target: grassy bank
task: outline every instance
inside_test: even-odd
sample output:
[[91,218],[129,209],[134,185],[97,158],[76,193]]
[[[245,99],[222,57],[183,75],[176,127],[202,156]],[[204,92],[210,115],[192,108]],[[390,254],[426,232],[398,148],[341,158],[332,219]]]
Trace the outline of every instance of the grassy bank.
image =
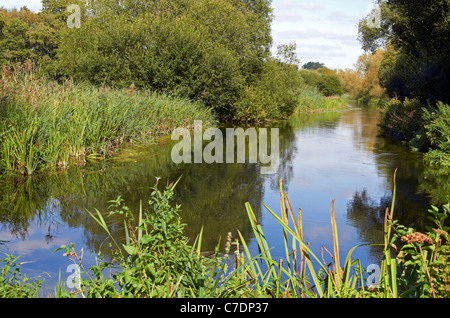
[[171,97],[146,91],[135,91],[132,86],[128,89],[113,89],[105,87],[95,87],[81,83],[74,84],[70,79],[60,83],[49,80],[44,77],[37,77],[30,64],[24,63],[8,67],[4,65],[1,72],[0,111],[0,173],[7,174],[16,173],[29,175],[39,170],[66,166],[70,164],[83,164],[87,161],[106,157],[121,143],[136,141],[153,141],[160,135],[169,134],[175,127],[190,127],[195,119],[202,120],[205,126],[214,122],[211,112],[201,105],[184,99]]
[[[379,276],[374,275],[361,265],[361,260],[354,260],[351,255],[358,246],[349,250],[345,259],[340,259],[341,254],[333,202],[331,208],[331,228],[334,240],[332,247],[324,247],[321,255],[316,255],[303,240],[302,212],[294,215],[287,194],[283,192],[280,179],[280,209],[278,213],[266,207],[280,225],[284,236],[286,255],[283,259],[273,259],[269,245],[250,205],[246,204],[248,219],[253,229],[260,253],[252,256],[240,231],[237,238],[227,237],[224,252],[217,249],[211,253],[202,253],[202,232],[189,242],[183,234],[180,206],[171,204],[175,183],[161,189],[156,184],[148,204],[142,203],[140,209],[133,214],[120,199],[112,201],[109,215],[122,215],[126,234],[125,242],[118,242],[112,237],[106,223],[107,215],[96,210],[89,213],[110,237],[110,245],[115,251],[115,260],[105,261],[100,254],[95,266],[84,268],[82,252],[78,253],[75,246],[63,246],[59,249],[80,268],[80,277],[74,288],[66,288],[65,282],[61,281],[55,290],[54,297],[107,297],[218,298],[222,297],[247,298],[262,297],[285,298],[345,298],[349,297],[366,298],[445,298],[450,296],[449,265],[448,258],[450,254],[448,227],[443,224],[450,211],[450,204],[445,205],[442,210],[432,206],[429,216],[435,225],[423,234],[395,222],[394,204],[386,210],[384,226],[384,241],[373,244],[383,246],[383,257],[379,265]],[[0,280],[0,296],[5,297],[36,297],[41,281],[28,278],[20,273],[20,264],[16,257],[8,256],[1,261],[3,265]],[[394,184],[393,203],[395,200],[395,188]]]
[[414,150],[423,152],[425,161],[429,164],[438,168],[445,169],[447,174],[450,167],[450,105],[439,102],[435,105],[424,105],[417,100],[411,100],[407,99],[403,101],[392,99],[386,103],[381,107],[380,126],[380,133],[396,141],[402,142]]
[[333,96],[327,97],[322,94],[316,87],[307,86],[300,91],[298,105],[294,113],[311,113],[325,111],[330,111],[335,110],[344,109],[348,107],[348,99],[344,96]]

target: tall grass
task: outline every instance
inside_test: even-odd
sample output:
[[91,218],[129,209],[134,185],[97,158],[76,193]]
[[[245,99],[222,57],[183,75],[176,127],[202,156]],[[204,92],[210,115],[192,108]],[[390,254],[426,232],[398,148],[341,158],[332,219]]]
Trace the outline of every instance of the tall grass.
[[347,108],[348,102],[345,97],[341,96],[334,96],[326,97],[315,87],[310,86],[306,86],[304,89],[300,90],[299,102],[295,112],[299,113],[302,112],[313,113],[311,112],[328,111],[342,109]]
[[206,126],[214,121],[211,111],[201,105],[181,98],[174,98],[148,91],[134,91],[132,84],[129,89],[113,89],[105,87],[98,88],[80,83],[76,84],[69,80],[59,83],[37,76],[30,63],[3,65],[1,73],[0,112],[0,172],[9,173],[31,174],[38,170],[50,167],[63,167],[69,164],[82,163],[90,159],[104,158],[122,143],[133,141],[154,141],[157,136],[167,134],[177,127],[192,127],[194,119],[202,120]]
[[[333,238],[333,248],[331,253],[324,247],[321,255],[315,254],[303,239],[302,214],[301,209],[295,219],[287,194],[283,193],[280,179],[280,214],[276,213],[266,206],[271,215],[282,225],[286,255],[284,260],[276,260],[272,258],[267,240],[249,204],[246,207],[258,245],[261,259],[265,265],[265,271],[253,262],[249,262],[246,269],[250,272],[249,276],[259,278],[258,288],[262,288],[275,297],[328,298],[345,298],[349,297],[370,298],[399,298],[412,297],[423,298],[450,297],[450,264],[449,227],[443,225],[450,212],[450,204],[445,205],[443,212],[432,206],[430,219],[436,225],[425,234],[398,224],[394,217],[396,191],[394,174],[394,189],[391,207],[386,209],[384,224],[384,242],[355,246],[348,251],[345,260],[341,260],[338,234],[333,201],[331,207],[331,223]],[[352,257],[353,250],[365,245],[382,245],[383,249],[378,282],[374,283],[363,278],[370,272],[361,266],[361,261]],[[331,258],[331,262],[325,261],[323,254],[328,254]],[[245,248],[248,259],[252,259],[249,250]]]

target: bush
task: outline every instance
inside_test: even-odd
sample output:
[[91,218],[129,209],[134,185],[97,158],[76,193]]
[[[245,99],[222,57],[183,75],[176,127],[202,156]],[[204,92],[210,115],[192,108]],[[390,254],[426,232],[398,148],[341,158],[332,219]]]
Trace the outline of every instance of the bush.
[[450,167],[450,105],[439,102],[433,111],[424,110],[424,125],[426,138],[429,142],[431,150],[425,155],[425,158],[428,162],[446,167]]
[[338,77],[334,75],[323,74],[317,86],[320,91],[327,97],[336,95],[341,96],[344,92],[343,88],[340,81]]
[[298,106],[300,93],[303,88],[304,83],[298,72],[296,65],[286,64],[270,58],[264,65],[260,78],[251,85],[247,86],[243,94],[239,100],[234,106],[234,119],[246,121],[255,120],[286,119],[290,117]]
[[382,134],[391,138],[397,141],[409,142],[415,138],[422,143],[423,128],[422,119],[423,111],[421,103],[416,100],[410,100],[406,99],[404,102],[394,99],[385,104],[381,109],[381,114],[379,124]]
[[339,78],[333,71],[325,68],[315,70],[307,70],[303,69],[299,71],[301,77],[304,81],[306,85],[312,87],[316,87],[324,96],[343,95],[344,91],[343,87]]
[[130,1],[135,10],[122,10],[112,7],[108,1],[100,1],[94,5],[93,14],[83,22],[80,29],[63,29],[58,55],[61,66],[69,76],[98,85],[104,83],[118,87],[127,87],[133,82],[137,88],[144,88],[201,102],[207,108],[212,108],[220,119],[228,120],[233,118],[232,108],[235,103],[246,104],[242,99],[249,95],[245,90],[260,74],[265,59],[269,57],[268,48],[271,35],[264,30],[271,20],[265,16],[265,3],[256,4],[246,3],[242,1],[192,0],[177,2],[163,0],[150,2]]

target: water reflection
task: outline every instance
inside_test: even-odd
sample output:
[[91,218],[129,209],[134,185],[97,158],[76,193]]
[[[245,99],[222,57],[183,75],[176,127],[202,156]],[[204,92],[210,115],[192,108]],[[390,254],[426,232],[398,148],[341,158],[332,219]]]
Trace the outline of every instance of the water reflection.
[[[382,241],[382,217],[391,200],[393,172],[397,169],[396,219],[408,226],[422,227],[426,218],[425,212],[430,202],[440,202],[449,189],[448,175],[434,172],[423,166],[421,156],[377,136],[377,109],[353,108],[347,110],[300,116],[288,122],[272,123],[269,127],[279,127],[280,163],[274,175],[261,175],[259,164],[174,164],[170,156],[172,141],[167,137],[156,145],[123,149],[113,158],[103,163],[84,167],[71,167],[68,171],[23,179],[3,179],[0,183],[0,253],[24,254],[24,261],[31,261],[25,267],[32,274],[49,273],[44,277],[54,283],[60,269],[63,273],[69,261],[51,251],[63,244],[75,242],[77,247],[83,247],[86,258],[93,259],[97,250],[107,257],[111,254],[106,234],[85,211],[96,208],[106,216],[109,202],[120,194],[132,211],[138,211],[139,201],[148,199],[157,177],[161,177],[159,185],[181,178],[175,193],[176,202],[181,203],[183,222],[187,224],[186,235],[194,238],[203,226],[205,234],[204,249],[214,250],[220,236],[224,239],[229,231],[235,234],[239,229],[256,252],[244,207],[245,202],[250,202],[271,244],[283,257],[284,247],[280,229],[262,206],[262,202],[277,211],[279,206],[278,184],[281,177],[294,211],[302,208],[305,238],[313,248],[320,249],[322,245],[331,247],[330,204],[332,199],[336,199],[336,213],[343,254],[357,244]],[[108,217],[107,221],[118,241],[125,240],[121,219]],[[380,258],[380,249],[370,247],[356,252],[355,256],[375,262]]]

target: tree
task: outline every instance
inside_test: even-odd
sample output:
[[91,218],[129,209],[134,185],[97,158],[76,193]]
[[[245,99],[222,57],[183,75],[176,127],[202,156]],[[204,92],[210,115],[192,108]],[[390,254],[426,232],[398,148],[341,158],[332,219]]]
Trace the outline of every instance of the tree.
[[397,96],[402,99],[407,98],[416,98],[425,104],[429,103],[434,104],[439,100],[446,103],[450,102],[450,40],[450,0],[412,0],[408,1],[396,0],[384,0],[378,2],[381,9],[381,22],[379,28],[370,27],[367,22],[367,18],[359,22],[359,38],[364,50],[372,52],[383,46],[390,45],[386,59],[381,67],[382,81],[390,96]]
[[269,1],[221,0],[163,0],[159,1],[149,0],[140,1],[134,0],[98,0],[86,7],[89,14],[83,21],[80,29],[63,28],[58,54],[61,65],[70,76],[96,84],[103,84],[126,87],[133,83],[139,88],[148,88],[184,97],[201,102],[214,109],[220,118],[225,119],[233,117],[232,106],[242,98],[246,85],[251,85],[256,82],[263,72],[265,62],[269,57],[271,41],[270,32],[271,12]]
[[292,65],[298,65],[300,62],[297,55],[296,50],[296,43],[290,43],[288,44],[284,44],[277,46],[276,59],[281,63]]
[[15,62],[16,61],[23,61],[30,57],[32,53],[29,47],[27,34],[28,26],[27,22],[26,22],[16,15],[16,10],[12,13],[5,10],[0,10],[0,64],[6,63],[9,61]]
[[318,69],[326,67],[324,63],[315,62],[309,61],[311,62],[306,63],[301,67],[304,69],[316,70]]

